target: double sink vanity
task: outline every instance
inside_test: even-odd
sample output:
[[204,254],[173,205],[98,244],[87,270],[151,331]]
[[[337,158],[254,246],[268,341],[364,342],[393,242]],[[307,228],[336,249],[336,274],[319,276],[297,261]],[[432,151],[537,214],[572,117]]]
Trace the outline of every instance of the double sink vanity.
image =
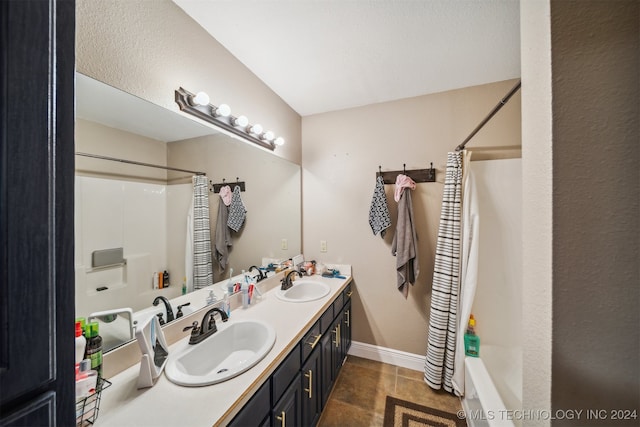
[[[255,299],[245,310],[239,302],[240,295],[234,295],[231,315],[225,323],[219,314],[213,312],[217,331],[197,344],[189,345],[189,332],[183,332],[174,339],[169,339],[169,356],[164,373],[150,389],[136,389],[139,363],[109,378],[113,385],[103,393],[97,426],[173,426],[178,425],[201,426],[225,425],[238,426],[291,426],[316,425],[351,343],[351,282],[350,267],[341,265],[340,270],[344,278],[329,278],[316,275],[299,279],[287,290],[281,290],[282,272],[259,283],[262,296]],[[182,318],[179,327],[202,321],[203,316],[213,305]]]

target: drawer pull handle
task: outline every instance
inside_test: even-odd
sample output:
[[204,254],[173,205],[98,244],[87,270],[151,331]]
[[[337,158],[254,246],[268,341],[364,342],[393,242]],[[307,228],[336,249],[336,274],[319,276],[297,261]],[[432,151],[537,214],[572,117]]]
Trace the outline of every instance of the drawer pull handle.
[[287,412],[283,411],[281,412],[281,416],[277,416],[276,419],[280,421],[281,421],[281,426],[284,427],[286,426],[286,413]]
[[306,342],[306,344],[310,345],[310,346],[313,350],[317,344],[322,336],[322,334],[320,334],[316,336],[314,341],[312,343]]
[[334,342],[336,347],[339,347],[340,343],[340,324],[338,324],[333,332],[335,333],[335,336],[336,338]]
[[349,327],[350,325],[350,310],[346,310],[345,313],[346,318],[345,321],[346,326]]
[[351,297],[353,292],[354,291],[350,291],[346,293],[347,297]]
[[311,399],[312,399],[312,393],[313,385],[312,387],[313,381],[313,372],[312,370],[308,370],[308,371],[305,375],[309,380],[309,387],[304,390],[308,392],[308,398]]

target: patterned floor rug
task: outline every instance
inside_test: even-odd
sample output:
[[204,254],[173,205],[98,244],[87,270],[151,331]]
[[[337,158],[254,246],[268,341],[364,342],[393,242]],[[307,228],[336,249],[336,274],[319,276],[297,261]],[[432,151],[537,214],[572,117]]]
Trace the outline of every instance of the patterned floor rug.
[[395,398],[391,396],[387,396],[385,406],[384,427],[466,427],[466,422],[460,419],[454,414],[431,408]]

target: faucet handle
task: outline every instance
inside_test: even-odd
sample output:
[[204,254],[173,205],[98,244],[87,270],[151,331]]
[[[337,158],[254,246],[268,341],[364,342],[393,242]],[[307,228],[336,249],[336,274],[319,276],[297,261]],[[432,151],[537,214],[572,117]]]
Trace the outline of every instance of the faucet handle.
[[198,321],[194,321],[191,326],[188,326],[183,328],[183,332],[185,332],[191,329],[191,335],[195,335],[199,334],[200,330],[200,329],[198,326]]

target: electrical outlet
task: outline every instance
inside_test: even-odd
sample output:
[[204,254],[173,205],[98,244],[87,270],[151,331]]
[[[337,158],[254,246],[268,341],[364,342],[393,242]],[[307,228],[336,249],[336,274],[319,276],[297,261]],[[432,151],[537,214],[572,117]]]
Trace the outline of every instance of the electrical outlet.
[[320,252],[327,252],[327,242],[325,240],[321,240],[320,243]]
[[288,240],[286,239],[282,239],[281,242],[281,249],[283,250],[287,250],[288,248]]

